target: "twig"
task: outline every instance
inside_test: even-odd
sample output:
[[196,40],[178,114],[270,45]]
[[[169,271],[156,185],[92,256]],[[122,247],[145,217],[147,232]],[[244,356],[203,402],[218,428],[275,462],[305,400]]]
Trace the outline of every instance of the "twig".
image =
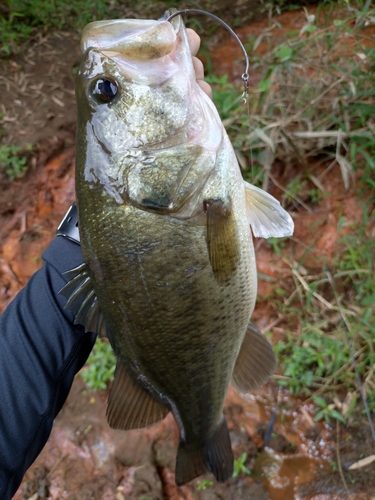
[[63,454],[52,467],[47,474],[47,477],[52,474],[53,471],[56,470],[56,469],[66,457],[68,455],[64,454]]
[[[329,388],[332,390],[336,390],[342,387],[343,384],[340,384],[331,386],[327,385],[327,383],[323,384],[316,382],[311,382],[311,387],[318,388],[318,390],[313,394],[317,394],[319,393],[323,390]],[[289,382],[294,379],[291,377],[280,375],[274,374],[272,377],[273,380],[285,381]],[[306,400],[307,401],[308,401],[313,398],[311,397]]]
[[304,156],[290,136],[290,135],[293,136],[294,134],[293,133],[289,135],[283,128],[280,128],[280,132],[281,134],[285,139],[290,147],[295,153],[297,157],[297,158],[303,167],[308,171],[308,164]]
[[272,437],[273,432],[276,421],[279,408],[280,390],[279,386],[276,386],[275,390],[276,392],[276,400],[272,414],[266,431],[264,437],[264,445],[267,447]]
[[371,272],[371,270],[367,269],[356,269],[354,270],[342,271],[335,274],[335,277],[340,277],[353,275],[358,274],[370,274]]
[[[262,187],[263,190],[268,191],[268,183],[271,173],[271,168],[273,164],[275,156],[274,152],[270,146],[271,145],[268,145],[266,151],[266,157],[263,170],[264,172]],[[271,130],[270,139],[273,144],[275,141],[275,137],[277,129],[273,129]]]
[[285,192],[285,193],[293,199],[294,199],[309,212],[311,213],[312,211],[312,209],[307,205],[297,196],[293,194],[278,182],[270,172],[268,173],[269,177],[275,185]]
[[[310,293],[311,289],[305,280],[295,268],[291,267],[293,273],[298,279],[305,290],[306,292]],[[316,292],[312,292],[312,294],[315,298],[321,302],[329,309],[334,309],[334,306],[320,295]]]
[[341,460],[340,447],[340,424],[339,420],[336,420],[336,451],[338,466],[339,471],[341,479],[345,488],[348,499],[351,500],[351,495],[349,491],[347,483],[343,472]]

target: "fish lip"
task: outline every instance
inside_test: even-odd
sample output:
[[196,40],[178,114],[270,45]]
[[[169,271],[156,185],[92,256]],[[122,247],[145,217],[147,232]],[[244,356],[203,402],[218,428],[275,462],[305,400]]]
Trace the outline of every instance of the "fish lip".
[[177,41],[177,33],[176,29],[177,25],[165,20],[116,19],[118,20],[97,21],[90,23],[84,27],[82,31],[80,45],[82,53],[85,53],[88,48],[95,48],[101,51],[105,50],[110,51],[118,52],[134,61],[149,61],[163,57],[172,51]]

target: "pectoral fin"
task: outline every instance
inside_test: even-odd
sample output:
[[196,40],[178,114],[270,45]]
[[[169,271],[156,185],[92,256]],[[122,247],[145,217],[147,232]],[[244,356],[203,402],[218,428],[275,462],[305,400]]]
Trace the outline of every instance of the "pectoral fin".
[[238,265],[239,259],[239,245],[236,231],[236,227],[232,209],[231,201],[225,202],[221,200],[210,199],[205,201],[205,206],[207,218],[207,241],[209,257],[213,272],[219,284],[224,284],[227,280],[231,278]]
[[271,345],[267,338],[263,335],[255,324],[250,321],[247,328],[246,332],[236,363],[232,378],[232,385],[241,392],[249,392],[258,389],[269,379],[276,369],[277,361],[275,354]]
[[122,362],[118,360],[115,374],[115,378],[110,391],[107,410],[107,419],[111,428],[126,430],[141,428],[156,422],[164,418],[169,412],[168,408],[155,400],[142,386],[129,375],[124,367]]
[[261,237],[265,238],[290,236],[293,234],[294,224],[290,215],[285,211],[277,200],[268,193],[246,182],[245,181],[246,201],[246,208],[248,220],[255,237]]
[[107,336],[103,314],[101,312],[98,301],[92,286],[92,281],[89,275],[87,265],[84,263],[79,266],[63,274],[69,279],[68,283],[59,291],[67,300],[65,308],[73,311],[76,315],[74,323],[84,325],[86,332],[93,332],[97,333],[101,336]]

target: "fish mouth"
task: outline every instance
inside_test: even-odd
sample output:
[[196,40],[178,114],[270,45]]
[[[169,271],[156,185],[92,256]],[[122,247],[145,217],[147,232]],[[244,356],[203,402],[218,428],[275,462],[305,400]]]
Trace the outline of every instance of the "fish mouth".
[[87,60],[97,60],[88,73],[97,74],[98,68],[102,68],[103,57],[115,63],[117,70],[126,80],[136,83],[148,85],[159,85],[170,78],[179,71],[179,63],[175,58],[179,45],[179,33],[183,24],[182,20],[176,17],[170,22],[164,19],[158,20],[142,20],[132,19],[99,21],[88,24],[82,31],[81,42],[82,53],[86,54]]
[[110,20],[94,22],[90,23],[83,29],[81,39],[81,49],[84,54],[89,48],[97,49],[105,52],[116,53],[128,59],[136,61],[150,61],[161,58],[171,53],[175,46],[180,23],[175,23],[164,20],[148,20],[127,19],[123,20]]

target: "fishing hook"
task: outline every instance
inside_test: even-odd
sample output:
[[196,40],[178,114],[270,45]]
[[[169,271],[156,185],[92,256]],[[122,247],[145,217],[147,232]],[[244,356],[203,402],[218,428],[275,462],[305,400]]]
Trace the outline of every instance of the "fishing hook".
[[249,77],[249,61],[248,56],[244,47],[241,41],[232,28],[221,19],[217,16],[213,14],[203,10],[197,9],[191,8],[193,9],[185,9],[175,12],[169,16],[166,20],[171,21],[175,17],[181,14],[192,13],[207,15],[215,20],[227,29],[232,35],[235,39],[239,45],[244,55],[246,63],[246,67],[244,72],[241,77],[244,85],[245,95],[249,94],[248,93]]

